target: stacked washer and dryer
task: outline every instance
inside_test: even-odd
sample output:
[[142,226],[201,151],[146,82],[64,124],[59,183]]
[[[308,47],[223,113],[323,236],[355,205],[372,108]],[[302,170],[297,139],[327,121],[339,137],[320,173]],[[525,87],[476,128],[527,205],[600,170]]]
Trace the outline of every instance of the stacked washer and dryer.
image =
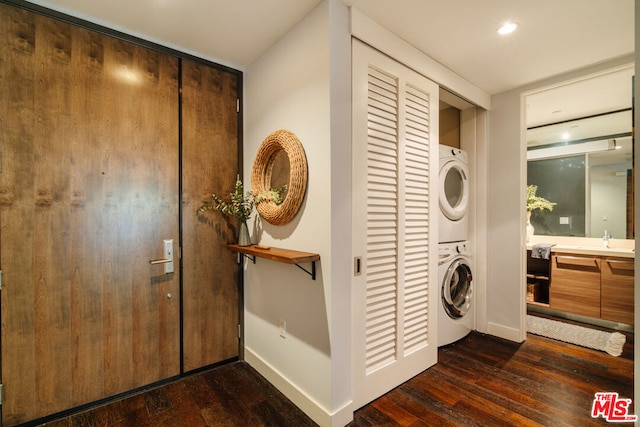
[[468,226],[469,208],[469,169],[467,153],[462,150],[444,145],[440,145],[439,199],[440,212],[439,219],[439,257],[438,261],[439,285],[438,346],[443,346],[461,339],[475,329],[475,310],[473,298],[473,290],[472,257]]

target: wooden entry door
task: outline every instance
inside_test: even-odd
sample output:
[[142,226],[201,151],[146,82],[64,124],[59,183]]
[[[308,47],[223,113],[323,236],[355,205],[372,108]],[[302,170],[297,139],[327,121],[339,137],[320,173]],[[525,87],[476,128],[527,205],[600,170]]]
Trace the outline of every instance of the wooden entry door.
[[180,374],[180,311],[179,262],[174,263],[174,273],[164,274],[164,265],[151,265],[149,260],[163,257],[163,239],[172,239],[177,252],[179,235],[179,192],[178,59],[31,13],[0,4],[0,136],[2,164],[0,175],[0,211],[2,287],[2,336],[3,424],[12,426]]

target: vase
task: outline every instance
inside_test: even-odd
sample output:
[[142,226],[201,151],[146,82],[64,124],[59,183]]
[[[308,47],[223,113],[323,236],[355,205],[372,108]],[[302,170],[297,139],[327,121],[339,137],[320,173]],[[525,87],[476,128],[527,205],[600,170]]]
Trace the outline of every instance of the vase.
[[238,238],[238,245],[241,246],[249,246],[252,244],[247,224],[244,220],[240,224]]
[[532,235],[533,237],[535,230],[533,226],[530,221],[531,215],[531,211],[527,211],[526,233],[526,242],[529,242]]

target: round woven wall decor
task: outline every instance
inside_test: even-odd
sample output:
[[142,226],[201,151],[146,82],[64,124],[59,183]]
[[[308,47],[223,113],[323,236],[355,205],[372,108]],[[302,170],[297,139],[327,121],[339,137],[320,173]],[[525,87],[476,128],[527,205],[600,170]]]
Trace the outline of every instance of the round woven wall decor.
[[270,189],[271,177],[275,155],[281,150],[285,152],[289,161],[289,180],[286,196],[282,204],[277,205],[272,201],[265,200],[256,206],[257,211],[264,220],[275,225],[283,225],[291,221],[297,213],[305,196],[307,180],[307,163],[305,153],[301,143],[292,132],[285,130],[277,130],[266,137],[260,146],[253,165],[251,178],[252,190],[256,195]]

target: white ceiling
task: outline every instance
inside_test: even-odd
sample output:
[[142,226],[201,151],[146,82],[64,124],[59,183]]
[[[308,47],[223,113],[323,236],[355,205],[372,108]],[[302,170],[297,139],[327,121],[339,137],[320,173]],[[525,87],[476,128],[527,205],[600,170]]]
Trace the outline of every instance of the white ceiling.
[[[551,123],[557,123],[584,117],[592,116],[631,108],[633,97],[632,78],[634,74],[634,66],[623,66],[609,70],[591,76],[530,94],[526,98],[526,124],[528,128]],[[627,127],[631,129],[631,121]]]
[[[634,0],[395,0],[344,0],[344,3],[354,6],[439,62],[490,94],[497,94],[535,81],[634,52]],[[500,25],[510,20],[519,24],[517,31],[508,36],[499,36],[496,31]]]
[[[555,75],[634,53],[634,0],[331,0],[354,6],[362,12],[467,80],[490,94],[495,94]],[[303,17],[319,4],[320,0],[35,0],[34,3],[100,24],[241,70],[248,66]],[[508,36],[499,36],[495,30],[508,19],[519,23],[518,31]]]

